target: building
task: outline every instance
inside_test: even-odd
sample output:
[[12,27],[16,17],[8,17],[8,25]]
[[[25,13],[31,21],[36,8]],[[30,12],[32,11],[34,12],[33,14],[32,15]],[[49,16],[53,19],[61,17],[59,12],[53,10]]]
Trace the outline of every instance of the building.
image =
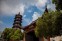
[[21,29],[22,17],[22,15],[20,15],[20,11],[19,13],[15,15],[13,26],[12,28],[17,28],[15,29],[20,28]]
[[[34,32],[36,25],[36,21],[38,20],[33,21],[31,24],[30,24],[24,27],[23,29],[25,33],[24,34],[24,41],[39,41],[40,40],[41,41],[41,39],[38,38],[40,37],[36,37],[35,32],[35,30]],[[46,8],[44,13],[48,13],[48,9]]]

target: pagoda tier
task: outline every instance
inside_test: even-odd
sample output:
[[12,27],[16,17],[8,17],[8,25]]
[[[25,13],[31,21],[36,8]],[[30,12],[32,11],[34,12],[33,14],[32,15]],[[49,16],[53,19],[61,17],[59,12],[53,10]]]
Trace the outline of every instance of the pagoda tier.
[[14,26],[12,27],[16,28],[20,28],[22,27],[18,24],[14,24]]
[[19,24],[23,22],[21,21],[14,21],[13,25],[14,24]]
[[14,22],[15,21],[19,21],[23,19],[19,18],[15,18]]
[[22,16],[18,14],[18,15],[15,16],[15,18],[21,18]]
[[22,25],[19,23],[13,23],[13,25],[17,24]]
[[21,28],[22,19],[22,15],[20,15],[20,11],[19,13],[15,15],[13,26],[13,28]]

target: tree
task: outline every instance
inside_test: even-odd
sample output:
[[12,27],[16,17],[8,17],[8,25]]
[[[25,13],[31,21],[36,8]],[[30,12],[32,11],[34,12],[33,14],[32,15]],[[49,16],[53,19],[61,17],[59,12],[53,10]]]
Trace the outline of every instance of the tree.
[[60,32],[61,29],[62,31],[62,13],[61,12],[57,12],[57,16],[55,21],[56,33],[57,31],[56,35],[61,35]]
[[53,31],[52,24],[52,13],[50,12],[51,13],[46,13],[43,15],[43,19],[46,24],[45,29],[46,27],[45,36],[43,36],[49,40],[47,41],[50,41],[50,37],[52,36],[52,29]]
[[[50,37],[54,37],[54,36],[57,36],[59,34],[59,27],[58,28],[56,24],[58,23],[56,22],[57,21],[57,17],[59,17],[60,13],[59,11],[56,11],[54,12],[53,11],[49,13],[44,13],[41,18],[38,19],[36,23],[35,34],[36,34],[36,36],[41,37],[43,36],[48,39],[48,41],[50,41]],[[58,19],[59,20],[59,19]],[[59,22],[59,21],[58,22]]]
[[11,28],[10,31],[11,31],[7,36],[7,40],[9,41],[11,36],[14,34],[15,31],[16,30]]
[[8,41],[18,41],[23,39],[23,34],[20,29],[18,29],[6,28],[3,32],[3,38],[7,40]]
[[5,31],[4,29],[2,37],[5,39],[7,39],[7,34],[8,36],[11,31],[11,29],[9,28],[5,28]]
[[38,19],[36,23],[35,33],[38,38],[39,36],[39,40],[41,37],[42,41],[44,41],[44,37],[46,28],[43,27],[47,24],[44,23],[42,18],[41,17],[39,18]]
[[23,39],[23,35],[20,30],[21,29],[17,29],[14,33],[15,34],[11,35],[10,39],[13,41],[19,41]]

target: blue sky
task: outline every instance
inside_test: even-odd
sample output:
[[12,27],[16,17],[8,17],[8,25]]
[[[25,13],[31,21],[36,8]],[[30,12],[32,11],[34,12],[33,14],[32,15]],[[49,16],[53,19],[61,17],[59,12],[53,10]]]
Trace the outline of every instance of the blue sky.
[[7,28],[11,28],[13,25],[14,18],[16,14],[18,14],[19,11],[20,13],[23,17],[22,20],[23,18],[22,22],[22,26],[24,26],[28,25],[33,21],[34,21],[43,14],[43,13],[45,9],[45,5],[47,4],[47,8],[53,10],[55,10],[55,6],[56,5],[52,4],[51,0],[0,0],[0,4],[1,2],[0,7],[0,31],[1,31],[6,28],[9,27]]

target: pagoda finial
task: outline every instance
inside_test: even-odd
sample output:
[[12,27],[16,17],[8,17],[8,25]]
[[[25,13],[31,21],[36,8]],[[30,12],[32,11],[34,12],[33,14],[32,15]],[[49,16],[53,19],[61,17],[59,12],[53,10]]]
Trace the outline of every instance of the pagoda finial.
[[18,14],[20,15],[20,11]]

